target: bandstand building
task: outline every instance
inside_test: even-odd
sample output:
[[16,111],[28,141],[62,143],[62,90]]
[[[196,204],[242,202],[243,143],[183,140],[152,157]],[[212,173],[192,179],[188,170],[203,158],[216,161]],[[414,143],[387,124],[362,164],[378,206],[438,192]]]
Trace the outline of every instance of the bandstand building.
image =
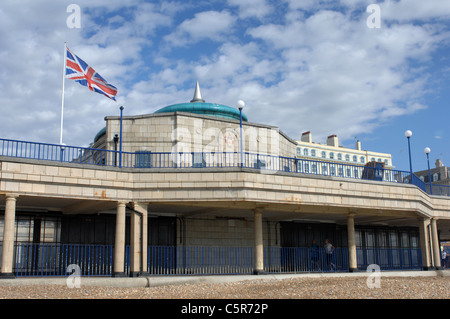
[[[254,274],[288,272],[366,271],[367,265],[376,264],[383,270],[440,268],[439,242],[450,239],[450,196],[429,195],[421,179],[409,177],[409,172],[393,170],[391,155],[381,153],[360,163],[360,151],[343,153],[343,161],[320,159],[320,169],[312,170],[317,160],[302,152],[309,146],[286,135],[278,127],[250,122],[242,109],[204,101],[198,85],[190,102],[167,106],[151,114],[110,116],[105,117],[105,127],[94,137],[90,148],[0,139],[0,230],[1,278],[25,276],[65,276],[69,265],[78,265],[82,276],[118,276],[217,274]],[[330,255],[323,245],[327,239],[334,247]],[[353,164],[353,154],[358,156]]]

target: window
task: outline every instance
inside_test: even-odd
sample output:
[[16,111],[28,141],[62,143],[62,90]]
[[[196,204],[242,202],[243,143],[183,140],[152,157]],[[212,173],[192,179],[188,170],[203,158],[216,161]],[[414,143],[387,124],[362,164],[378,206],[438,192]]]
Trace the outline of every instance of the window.
[[193,153],[192,156],[192,163],[193,161],[192,167],[206,167],[205,153]]
[[313,164],[312,165],[312,173],[317,174],[317,164],[315,163]]
[[351,155],[347,154],[345,156],[345,161],[349,162],[350,160],[350,156]]
[[371,161],[375,161],[375,158],[373,157],[372,156]]
[[439,175],[440,174],[437,173],[433,174],[432,179],[432,181],[438,181],[439,179]]
[[337,154],[337,159],[340,160],[342,160],[342,154],[340,153]]
[[152,153],[148,151],[139,151],[135,152],[135,167],[142,168],[147,168],[152,167]]
[[302,152],[301,154],[301,148],[299,147],[297,147],[297,155],[300,156],[301,156]]
[[326,152],[324,151],[321,152],[321,157],[324,158],[326,158]]
[[385,165],[389,165],[389,163],[388,159],[385,159],[384,161]]
[[334,159],[334,153],[332,152],[329,153],[329,158],[332,159]]
[[304,156],[309,156],[309,150],[306,148],[304,148],[303,153]]
[[360,158],[360,162],[363,163],[365,163],[365,159],[364,156],[361,156]]
[[311,156],[315,157],[316,155],[316,151],[317,150],[313,149],[311,151]]
[[353,155],[353,162],[357,162],[357,156],[355,155]]

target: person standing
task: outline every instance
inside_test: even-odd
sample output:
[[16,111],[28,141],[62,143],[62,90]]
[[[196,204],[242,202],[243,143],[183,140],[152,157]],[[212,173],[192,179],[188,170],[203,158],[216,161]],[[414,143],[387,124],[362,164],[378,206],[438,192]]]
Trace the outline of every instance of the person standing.
[[325,239],[324,249],[325,249],[327,264],[330,268],[331,271],[335,270],[335,266],[333,262],[333,255],[334,249],[335,247],[330,243],[329,239]]

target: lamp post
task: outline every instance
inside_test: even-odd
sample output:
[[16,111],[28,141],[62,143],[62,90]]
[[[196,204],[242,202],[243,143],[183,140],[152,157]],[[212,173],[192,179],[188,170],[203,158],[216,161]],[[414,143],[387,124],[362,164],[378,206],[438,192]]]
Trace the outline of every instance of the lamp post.
[[430,194],[431,196],[432,194],[432,186],[431,175],[429,159],[429,154],[431,151],[432,150],[428,147],[427,146],[424,150],[425,154],[426,152],[427,160],[428,168],[429,178]]
[[408,143],[409,160],[410,166],[410,183],[412,184],[413,175],[412,166],[411,155],[410,142],[410,138],[412,135],[412,131],[408,130],[406,131],[405,132],[405,136],[407,137]]
[[240,112],[240,145],[241,161],[241,165],[239,166],[243,167],[243,137],[242,118],[242,109],[244,108],[245,104],[245,102],[241,100],[239,100],[236,105]]
[[118,134],[115,134],[113,139],[114,143],[114,166],[117,166],[117,145],[119,141],[119,137]]
[[120,131],[119,148],[119,166],[121,169],[122,165],[122,127],[123,115],[123,111],[124,107],[122,106],[120,106]]

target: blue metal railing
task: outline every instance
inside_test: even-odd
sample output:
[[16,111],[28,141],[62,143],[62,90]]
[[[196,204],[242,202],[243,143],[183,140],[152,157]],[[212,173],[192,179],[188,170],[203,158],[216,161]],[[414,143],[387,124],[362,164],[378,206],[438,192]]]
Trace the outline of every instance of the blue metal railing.
[[[241,167],[240,152],[184,152],[180,153],[172,152],[146,152],[142,151],[132,152],[122,152],[109,150],[78,147],[63,145],[30,142],[4,139],[0,139],[0,156],[23,158],[105,166],[116,166],[120,164],[126,168],[210,168]],[[349,163],[327,162],[313,160],[244,152],[242,167],[247,168],[259,169],[270,173],[280,171],[347,178],[410,184],[415,185],[426,192],[426,184],[414,174],[411,179],[410,172],[382,168],[377,166],[373,167],[354,165]],[[445,195],[449,192],[440,192]]]
[[71,275],[73,271],[69,268],[69,265],[76,265],[79,269],[79,276],[111,276],[112,272],[113,249],[113,245],[89,245],[67,244],[42,244],[20,243],[15,246],[15,252],[14,256],[15,264],[14,270],[17,277],[41,276],[67,276]]
[[[72,275],[72,269],[68,266],[75,265],[79,270],[78,276],[111,276],[113,272],[113,246],[109,245],[48,244],[38,244],[20,243],[15,246],[15,259],[14,272],[17,277],[43,276],[61,276],[66,277]],[[162,246],[148,246],[147,267],[150,275],[197,275],[220,274],[251,274],[253,270],[253,247],[247,247]],[[323,248],[314,249],[310,247],[264,247],[264,270],[268,273],[330,272],[347,272],[349,268],[347,247],[335,248],[332,255],[328,255]],[[370,264],[378,264],[381,270],[403,270],[422,269],[422,259],[421,250],[416,248],[357,248],[358,270],[365,271]],[[125,254],[125,271],[129,273],[130,250],[128,245]]]
[[417,269],[422,270],[422,253],[420,248],[366,248],[362,249],[358,248],[357,253],[358,269],[365,270],[371,264],[378,264],[381,270],[412,270]]

